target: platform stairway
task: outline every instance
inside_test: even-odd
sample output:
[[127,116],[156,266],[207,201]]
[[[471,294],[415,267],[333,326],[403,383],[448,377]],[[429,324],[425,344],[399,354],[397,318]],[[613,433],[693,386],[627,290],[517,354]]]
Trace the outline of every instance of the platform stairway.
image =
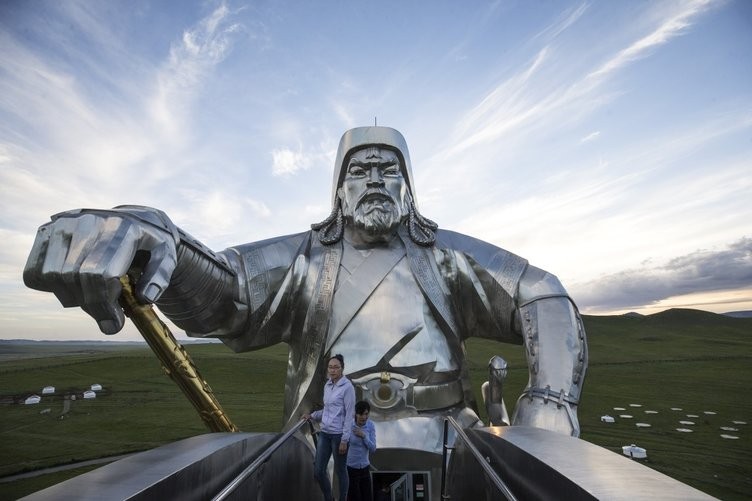
[[[441,500],[507,500],[594,499],[706,500],[712,497],[623,456],[580,439],[532,427],[510,426],[463,429],[451,418],[446,418],[443,455],[437,455],[439,468],[416,464],[416,471],[432,471],[429,487],[420,499]],[[309,423],[302,421],[285,433],[212,433],[196,436],[133,455],[30,495],[24,499],[30,501],[68,500],[245,500],[318,501],[323,498],[313,475],[314,447],[310,440],[312,429]],[[404,456],[420,457],[403,449]],[[403,495],[400,499],[409,500],[418,498]]]

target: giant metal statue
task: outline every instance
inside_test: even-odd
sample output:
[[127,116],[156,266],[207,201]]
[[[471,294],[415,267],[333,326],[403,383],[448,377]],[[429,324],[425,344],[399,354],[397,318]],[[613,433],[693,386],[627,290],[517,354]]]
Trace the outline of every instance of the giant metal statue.
[[[118,304],[122,277],[136,265],[143,272],[134,287],[141,302],[154,303],[175,324],[194,337],[216,337],[236,351],[254,350],[282,342],[289,344],[284,416],[287,429],[320,401],[328,355],[343,353],[347,372],[362,397],[370,402],[381,448],[408,448],[433,453],[440,451],[442,419],[450,415],[465,427],[479,425],[465,359],[464,340],[472,336],[525,345],[530,380],[512,412],[511,424],[543,428],[578,436],[577,406],[587,366],[586,336],[576,308],[557,278],[507,251],[465,235],[442,229],[419,213],[406,140],[397,130],[384,127],[362,127],[346,131],[340,142],[335,164],[331,215],[309,231],[233,247],[216,254],[179,228],[160,210],[137,206],[122,206],[109,210],[80,209],[57,214],[39,230],[24,273],[27,286],[54,293],[65,307],[79,306],[94,318],[103,332],[111,335],[123,328],[123,313]],[[486,389],[492,420],[507,416],[497,388]]]

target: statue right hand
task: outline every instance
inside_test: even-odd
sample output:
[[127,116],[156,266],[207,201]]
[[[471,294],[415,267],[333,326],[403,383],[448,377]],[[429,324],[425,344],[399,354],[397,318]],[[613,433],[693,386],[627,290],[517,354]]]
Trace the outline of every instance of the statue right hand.
[[113,334],[121,330],[124,324],[124,314],[118,302],[122,287],[119,279],[127,273],[137,260],[143,272],[135,286],[136,298],[148,304],[158,299],[167,287],[176,263],[177,230],[164,213],[150,208],[133,207],[108,210],[82,209],[60,213],[52,217],[52,221],[40,227],[24,270],[24,283],[31,288],[54,293],[64,307],[79,306],[97,321],[100,330],[106,334]]

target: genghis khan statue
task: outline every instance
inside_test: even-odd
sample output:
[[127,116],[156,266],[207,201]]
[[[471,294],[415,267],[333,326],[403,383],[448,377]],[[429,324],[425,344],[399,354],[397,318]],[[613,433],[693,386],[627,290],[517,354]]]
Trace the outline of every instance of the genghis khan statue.
[[576,307],[556,277],[527,263],[525,259],[476,238],[445,230],[419,214],[407,145],[399,131],[384,127],[362,127],[347,131],[340,141],[334,172],[333,211],[328,218],[305,232],[242,245],[214,253],[178,227],[160,210],[138,206],[120,206],[110,210],[80,209],[57,214],[39,230],[24,273],[25,283],[31,288],[53,292],[65,307],[79,306],[97,321],[101,330],[109,335],[123,328],[124,318],[118,303],[121,277],[136,263],[144,270],[135,288],[139,300],[156,304],[165,316],[193,337],[216,337],[236,351],[254,350],[282,342],[289,344],[284,413],[286,429],[320,402],[328,356],[341,352],[347,361],[346,372],[362,398],[370,402],[380,448],[409,448],[440,453],[444,416],[454,416],[464,427],[480,425],[468,375],[463,341],[471,335],[525,346],[530,379],[512,414],[511,425],[529,425],[578,436],[577,408],[587,364],[586,337]]

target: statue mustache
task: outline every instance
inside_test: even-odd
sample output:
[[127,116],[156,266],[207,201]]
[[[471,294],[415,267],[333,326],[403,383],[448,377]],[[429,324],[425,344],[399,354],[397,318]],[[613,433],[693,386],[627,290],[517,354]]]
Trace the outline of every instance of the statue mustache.
[[395,200],[387,190],[382,188],[373,188],[368,190],[360,196],[356,203],[356,207],[367,201],[377,198],[383,199],[394,204]]

